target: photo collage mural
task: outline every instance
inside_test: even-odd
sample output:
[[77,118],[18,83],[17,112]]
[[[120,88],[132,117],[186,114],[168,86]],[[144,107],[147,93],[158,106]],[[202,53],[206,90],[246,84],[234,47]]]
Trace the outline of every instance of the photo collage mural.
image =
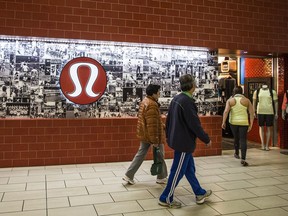
[[[170,102],[174,96],[180,92],[179,85],[179,76],[186,74],[192,74],[197,82],[197,88],[194,95],[199,111],[199,115],[217,115],[219,99],[217,87],[218,83],[218,62],[217,53],[199,48],[142,44],[89,41],[55,40],[39,38],[0,38],[0,118],[94,118],[117,117],[137,116],[140,101],[145,97],[145,87],[151,83],[161,85],[161,94],[160,101],[162,114],[166,113]],[[65,64],[76,57],[89,57],[99,62],[105,69],[107,76],[107,87],[105,92],[97,102],[87,105],[81,105],[75,104],[65,98],[60,89],[59,82],[61,71]]]

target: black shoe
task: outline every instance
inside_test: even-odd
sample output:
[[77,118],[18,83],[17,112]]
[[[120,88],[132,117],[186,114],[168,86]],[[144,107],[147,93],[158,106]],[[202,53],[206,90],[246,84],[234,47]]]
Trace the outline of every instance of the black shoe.
[[244,160],[242,160],[241,163],[243,166],[249,166],[249,164]]
[[239,155],[235,154],[234,153],[234,157],[237,159],[240,159]]

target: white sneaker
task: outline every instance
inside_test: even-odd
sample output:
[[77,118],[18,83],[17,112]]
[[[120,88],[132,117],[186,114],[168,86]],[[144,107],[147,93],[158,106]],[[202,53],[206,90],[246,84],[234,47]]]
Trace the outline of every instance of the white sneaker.
[[207,198],[208,199],[212,194],[212,190],[207,190],[205,194],[204,195],[200,195],[196,196],[196,203],[199,204],[203,204]]
[[167,178],[162,178],[164,179],[156,179],[156,183],[159,184],[167,184]]
[[127,182],[129,184],[134,185],[135,183],[135,181],[134,180],[129,178],[129,177],[125,175],[122,179],[123,180]]

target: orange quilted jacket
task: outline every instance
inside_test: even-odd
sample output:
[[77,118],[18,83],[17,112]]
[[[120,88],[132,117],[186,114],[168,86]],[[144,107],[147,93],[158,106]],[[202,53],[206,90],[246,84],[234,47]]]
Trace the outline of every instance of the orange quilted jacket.
[[147,142],[151,144],[162,144],[164,139],[163,134],[164,136],[163,124],[161,118],[161,116],[158,103],[157,102],[154,98],[150,96],[146,96],[141,103],[139,109],[138,115],[137,132],[137,137],[142,141]]

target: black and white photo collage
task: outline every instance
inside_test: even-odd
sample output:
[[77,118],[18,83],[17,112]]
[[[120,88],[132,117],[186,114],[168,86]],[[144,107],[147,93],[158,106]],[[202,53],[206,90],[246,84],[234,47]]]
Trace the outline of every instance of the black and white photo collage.
[[[216,115],[219,100],[217,91],[218,77],[218,63],[217,52],[210,52],[206,49],[187,47],[124,43],[88,41],[52,40],[40,38],[0,38],[0,118],[94,118],[117,117],[137,116],[140,101],[145,97],[145,87],[151,83],[161,85],[161,95],[159,101],[163,115],[167,112],[169,104],[173,97],[179,93],[179,76],[186,74],[192,74],[197,82],[197,88],[194,95],[199,111],[199,115]],[[62,93],[59,84],[59,79],[62,69],[66,63],[76,57],[90,57],[99,62],[105,69],[107,76],[107,87],[105,92],[97,102],[87,105],[81,105],[75,104],[66,99]]]

